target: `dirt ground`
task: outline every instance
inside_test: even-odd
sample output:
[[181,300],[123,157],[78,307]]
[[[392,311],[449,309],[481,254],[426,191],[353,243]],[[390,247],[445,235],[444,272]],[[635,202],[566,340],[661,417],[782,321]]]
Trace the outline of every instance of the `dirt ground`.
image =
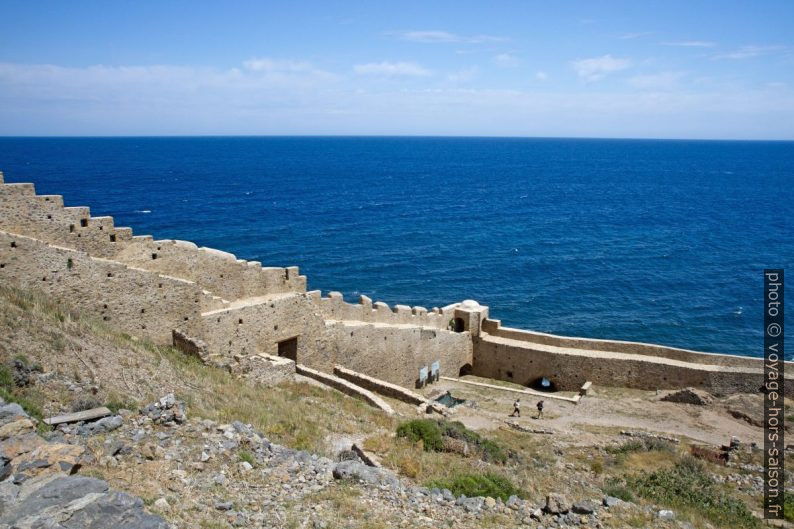
[[[541,398],[509,391],[468,385],[460,382],[443,379],[422,391],[429,396],[448,391],[455,397],[466,399],[465,403],[454,408],[453,417],[472,429],[487,430],[502,427],[509,421],[514,421],[527,428],[549,430],[564,436],[575,438],[584,445],[596,442],[601,434],[614,434],[618,430],[643,431],[715,445],[727,444],[733,435],[746,443],[762,443],[762,429],[732,415],[728,410],[740,408],[748,417],[761,421],[763,395],[746,395],[717,399],[705,406],[660,401],[667,392],[646,391],[620,388],[595,387],[576,404],[544,397],[544,417],[538,420],[536,405]],[[518,418],[509,417],[515,398],[521,398],[522,417]],[[494,383],[489,380],[468,376],[462,380]],[[520,386],[499,383],[508,387],[520,388]],[[571,392],[556,395],[572,396]]]

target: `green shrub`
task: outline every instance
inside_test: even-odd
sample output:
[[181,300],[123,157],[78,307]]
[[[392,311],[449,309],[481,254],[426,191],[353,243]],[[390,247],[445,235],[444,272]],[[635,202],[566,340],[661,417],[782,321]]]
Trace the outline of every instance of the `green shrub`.
[[693,508],[715,524],[721,526],[739,528],[759,528],[759,522],[745,504],[726,493],[706,472],[703,463],[690,456],[683,456],[673,468],[658,470],[650,474],[631,477],[627,481],[627,486],[639,496],[667,505]]
[[643,439],[636,439],[628,441],[617,447],[611,446],[606,448],[607,452],[614,455],[627,455],[631,453],[655,451],[666,452],[672,452],[675,450],[674,446],[671,442],[652,438],[645,438]]
[[455,496],[464,495],[468,497],[485,496],[507,500],[511,495],[523,496],[523,493],[506,477],[496,474],[487,473],[485,474],[463,474],[447,479],[441,479],[432,481],[427,484],[429,488],[449,489]]
[[790,522],[794,522],[794,494],[786,492],[784,494],[784,519]]
[[628,502],[634,501],[634,496],[620,480],[610,479],[606,483],[602,489],[605,495],[615,497]]
[[247,462],[251,465],[255,467],[256,461],[254,457],[250,452],[244,450],[239,452],[239,458],[241,462]]
[[421,440],[425,451],[441,451],[443,448],[441,430],[438,422],[428,419],[421,419],[419,420],[412,420],[402,424],[397,429],[397,436],[406,438],[412,442],[417,442]]
[[24,397],[11,392],[4,387],[0,387],[0,397],[7,403],[18,403],[28,415],[38,420],[40,428],[44,428],[43,415],[41,408],[30,400]]
[[1,388],[9,392],[13,390],[15,386],[13,374],[9,366],[5,364],[0,364],[0,388]]
[[398,437],[404,437],[414,442],[422,440],[425,451],[443,451],[442,437],[449,437],[464,441],[480,453],[480,457],[483,461],[503,464],[507,462],[509,457],[504,448],[494,441],[487,439],[467,428],[461,423],[457,421],[439,421],[427,419],[415,420],[404,423],[398,427],[397,432]]

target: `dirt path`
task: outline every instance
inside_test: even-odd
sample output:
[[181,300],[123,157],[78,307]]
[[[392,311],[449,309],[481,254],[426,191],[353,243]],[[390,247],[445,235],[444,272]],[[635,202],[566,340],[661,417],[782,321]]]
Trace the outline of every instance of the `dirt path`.
[[466,403],[455,408],[454,417],[472,429],[485,430],[501,427],[509,419],[529,428],[550,430],[573,437],[577,444],[592,444],[605,434],[612,436],[619,430],[642,430],[674,437],[684,437],[700,442],[715,445],[727,444],[733,435],[744,442],[762,443],[762,430],[730,415],[724,405],[718,400],[706,406],[665,402],[653,391],[646,391],[595,387],[592,394],[583,398],[578,405],[549,399],[545,400],[544,419],[536,419],[536,398],[522,400],[522,418],[508,418],[516,393],[474,386],[443,380],[433,385],[432,390],[451,391],[454,396],[466,399]]

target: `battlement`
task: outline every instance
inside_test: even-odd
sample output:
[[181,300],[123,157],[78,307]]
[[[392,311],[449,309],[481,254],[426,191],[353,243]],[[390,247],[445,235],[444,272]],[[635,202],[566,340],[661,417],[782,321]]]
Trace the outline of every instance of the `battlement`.
[[301,276],[297,267],[262,267],[260,262],[238,259],[233,254],[210,248],[200,248],[191,242],[174,240],[155,240],[150,236],[135,235],[129,227],[116,228],[112,216],[92,216],[89,207],[65,206],[61,195],[36,195],[33,184],[17,184],[1,183],[0,188],[0,229],[32,237],[53,244],[82,251],[94,256],[106,258],[147,270],[193,281],[219,298],[231,300],[282,292],[306,292],[306,277]]
[[412,325],[446,330],[450,330],[450,321],[454,313],[454,306],[445,307],[444,309],[434,308],[430,311],[423,307],[419,306],[412,307],[398,304],[392,308],[386,303],[379,301],[375,301],[364,295],[359,296],[358,304],[347,303],[344,299],[342,294],[335,291],[329,292],[324,299],[318,291],[309,292],[320,307],[324,318],[328,320],[349,321],[359,321],[373,323],[381,323],[395,325]]

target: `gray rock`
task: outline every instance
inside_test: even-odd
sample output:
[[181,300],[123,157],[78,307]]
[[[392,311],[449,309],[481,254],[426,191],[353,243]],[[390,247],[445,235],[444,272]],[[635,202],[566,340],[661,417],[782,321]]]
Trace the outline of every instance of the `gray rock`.
[[455,501],[455,498],[451,491],[447,489],[443,489],[442,492],[442,498],[446,501],[450,502]]
[[112,519],[114,529],[168,529],[169,525],[161,517],[149,514],[144,511],[143,503],[140,499],[121,492],[112,491],[87,504],[84,508],[74,512],[72,516],[63,526],[68,529],[104,529],[108,527],[108,522]]
[[401,489],[400,481],[394,475],[385,469],[370,467],[358,461],[347,460],[336,464],[333,469],[332,474],[335,479],[357,479],[372,484],[385,485],[394,490]]
[[626,502],[618,498],[610,496],[605,496],[603,499],[603,505],[607,507],[611,507],[618,506]]
[[86,436],[89,435],[93,435],[110,432],[122,426],[123,422],[123,418],[119,415],[115,415],[113,416],[105,417],[96,421],[86,423],[80,426],[77,431],[78,435]]
[[675,513],[671,510],[660,510],[657,514],[658,518],[664,520],[674,520],[675,518]]
[[474,497],[472,498],[467,498],[462,501],[462,506],[469,512],[476,512],[480,511],[483,507],[485,502],[485,498],[481,497]]
[[6,424],[17,417],[28,417],[28,415],[20,405],[15,403],[0,405],[0,425]]
[[233,508],[233,504],[230,500],[226,502],[217,502],[215,505],[215,509],[222,511],[229,511]]
[[588,501],[581,501],[573,503],[571,509],[574,513],[587,515],[592,514],[595,510],[595,505]]
[[141,410],[141,414],[151,418],[153,422],[169,426],[173,426],[184,423],[187,419],[185,409],[185,403],[176,399],[173,393],[163,397],[157,402],[147,405]]
[[49,475],[28,480],[19,487],[3,483],[0,498],[4,506],[0,520],[0,526],[47,527],[69,529],[99,529],[107,527],[108,521],[113,519],[116,529],[167,529],[168,525],[162,518],[145,513],[141,500],[120,492],[108,491],[108,485],[103,481],[92,478],[76,476]]

